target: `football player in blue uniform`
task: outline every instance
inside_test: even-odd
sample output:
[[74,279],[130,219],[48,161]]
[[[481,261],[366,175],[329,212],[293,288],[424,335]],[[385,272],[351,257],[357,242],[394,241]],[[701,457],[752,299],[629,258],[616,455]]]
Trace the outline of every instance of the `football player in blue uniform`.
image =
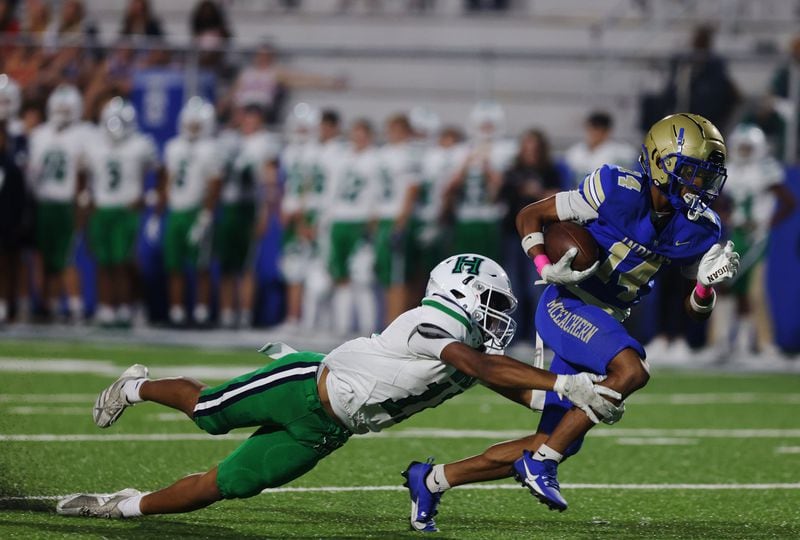
[[[720,245],[721,226],[719,218],[709,207],[726,182],[726,148],[719,130],[705,118],[692,114],[674,114],[656,122],[646,134],[640,159],[641,173],[607,164],[587,176],[577,190],[560,193],[521,209],[516,221],[524,249],[548,285],[537,307],[536,329],[555,354],[550,370],[562,374],[586,372],[608,376],[602,383],[626,397],[647,384],[650,374],[642,345],[627,333],[622,323],[638,300],[650,291],[655,277],[667,265],[679,264],[688,278],[698,281],[685,303],[688,314],[697,319],[708,318],[716,302],[713,286],[734,277],[739,267],[739,255],[733,251],[733,244]],[[418,530],[436,530],[433,520],[441,494],[448,488],[462,484],[514,476],[550,509],[565,510],[568,502],[561,495],[557,478],[558,463],[579,451],[585,434],[594,424],[586,414],[554,392],[543,395],[531,394],[530,408],[543,410],[536,434],[490,447],[483,454],[445,465],[413,462],[405,473],[412,500],[411,526]],[[577,251],[572,247],[559,261],[550,261],[544,251],[543,228],[548,222],[575,221],[584,224],[599,245],[600,259],[587,270],[577,271],[570,268]],[[621,412],[602,419],[609,424],[618,420]]]

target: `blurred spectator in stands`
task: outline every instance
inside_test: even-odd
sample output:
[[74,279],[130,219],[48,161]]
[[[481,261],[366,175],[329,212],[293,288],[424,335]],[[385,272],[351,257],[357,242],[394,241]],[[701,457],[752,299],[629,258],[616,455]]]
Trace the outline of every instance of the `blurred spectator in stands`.
[[158,37],[163,35],[160,21],[152,12],[149,0],[130,0],[123,18],[120,33],[121,36],[133,36]]
[[629,144],[613,140],[611,137],[613,129],[613,120],[609,113],[602,111],[595,111],[588,116],[584,124],[584,141],[571,146],[565,154],[565,160],[572,176],[572,185],[577,186],[585,176],[605,164],[612,164],[630,167],[634,165],[638,152]]
[[225,56],[223,49],[232,35],[229,28],[226,15],[222,6],[211,0],[203,0],[197,4],[192,12],[190,21],[191,33],[194,45],[200,50],[199,65],[204,68],[212,70],[219,76],[228,77],[224,60]]
[[45,35],[45,44],[60,49],[62,41],[67,40],[76,45],[80,45],[91,50],[97,43],[97,29],[94,23],[87,18],[82,0],[63,0],[58,21],[52,20]]
[[306,87],[336,89],[344,87],[345,83],[341,77],[331,77],[307,73],[295,70],[290,70],[278,62],[276,49],[270,42],[263,42],[255,52],[251,64],[240,71],[232,90],[232,105],[239,108],[249,105],[258,105],[265,111],[267,124],[273,124],[278,123],[282,117],[282,110],[288,89]]
[[675,55],[670,62],[669,78],[663,96],[663,110],[660,117],[676,112],[688,112],[702,115],[725,133],[740,98],[740,94],[728,71],[726,61],[713,51],[714,28],[707,24],[696,27],[692,35],[690,52]]
[[[764,131],[774,150],[777,157],[794,163],[798,158],[799,145],[795,149],[795,156],[786,156],[786,127],[793,115],[798,115],[798,136],[796,140],[800,140],[800,102],[793,102],[790,96],[795,95],[800,95],[800,33],[791,39],[788,58],[778,68],[773,75],[768,93],[758,102],[754,108],[746,117],[746,121],[756,124]],[[791,78],[793,72],[798,74],[796,79]]]
[[43,65],[45,57],[43,50],[37,44],[32,43],[21,44],[8,50],[3,60],[4,69],[7,74],[14,79],[24,88],[29,88],[36,80],[39,74],[40,66]]
[[20,31],[20,24],[15,12],[16,2],[13,0],[0,0],[0,32],[6,36],[17,35]]
[[44,42],[44,37],[50,26],[51,16],[50,4],[42,0],[27,0],[24,11],[25,18],[23,21],[22,27],[24,34],[32,38],[35,42],[40,43]]
[[506,206],[507,211],[503,220],[503,261],[519,303],[514,315],[520,329],[518,336],[524,339],[532,338],[533,322],[538,295],[533,285],[537,278],[535,267],[521,248],[515,222],[517,214],[523,207],[554,194],[560,190],[561,178],[551,158],[549,141],[545,134],[537,129],[529,129],[519,139],[519,150],[510,168],[505,171],[498,200]]

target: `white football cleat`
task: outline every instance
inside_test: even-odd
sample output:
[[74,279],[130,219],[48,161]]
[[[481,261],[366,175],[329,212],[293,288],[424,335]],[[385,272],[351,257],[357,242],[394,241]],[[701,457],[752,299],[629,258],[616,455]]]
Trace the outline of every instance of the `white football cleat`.
[[135,364],[124,371],[121,376],[98,396],[93,409],[93,418],[96,425],[101,428],[106,428],[110,426],[119,418],[126,408],[133,405],[128,400],[122,388],[127,381],[136,379],[147,378],[149,372],[147,367],[140,364]]
[[59,500],[56,507],[57,514],[67,516],[80,516],[113,519],[121,519],[124,517],[118,507],[120,502],[128,498],[141,495],[141,492],[132,488],[128,488],[121,491],[108,495],[86,494],[75,494],[67,496]]

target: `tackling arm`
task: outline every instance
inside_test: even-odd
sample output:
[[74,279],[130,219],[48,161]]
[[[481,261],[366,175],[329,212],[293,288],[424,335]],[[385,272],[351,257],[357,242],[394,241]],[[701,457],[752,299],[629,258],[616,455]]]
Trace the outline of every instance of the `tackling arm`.
[[[567,398],[577,407],[581,408],[593,422],[598,423],[602,419],[618,418],[621,414],[621,408],[606,400],[603,396],[607,396],[613,399],[621,399],[621,395],[612,389],[594,384],[604,378],[584,373],[573,375],[559,375],[525,364],[505,355],[484,354],[459,342],[452,342],[444,347],[440,356],[441,360],[467,375],[478,379],[510,399],[530,406],[531,394],[523,391],[533,389],[553,391]],[[527,395],[528,403],[521,402]]]

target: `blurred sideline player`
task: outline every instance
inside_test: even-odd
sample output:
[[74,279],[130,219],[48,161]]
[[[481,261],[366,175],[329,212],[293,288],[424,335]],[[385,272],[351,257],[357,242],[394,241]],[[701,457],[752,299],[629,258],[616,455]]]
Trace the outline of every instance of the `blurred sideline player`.
[[742,256],[742,269],[730,289],[736,306],[729,306],[729,295],[722,295],[711,318],[712,337],[719,358],[730,356],[731,351],[737,353],[742,360],[750,360],[754,353],[776,353],[765,285],[765,264],[764,260],[770,229],[791,215],[795,205],[793,196],[784,184],[785,168],[770,155],[765,135],[761,129],[752,125],[739,125],[729,137],[728,146],[730,152],[727,167],[729,180],[726,185],[726,194],[733,202],[731,221],[732,230],[731,237]]
[[445,127],[435,138],[434,143],[427,147],[422,157],[422,169],[419,199],[417,205],[417,216],[419,223],[414,244],[416,258],[422,272],[430,272],[439,260],[447,254],[450,248],[446,244],[447,235],[445,229],[449,224],[448,216],[444,216],[445,208],[443,203],[446,189],[455,172],[466,156],[467,149],[461,142],[463,138],[461,132],[456,127]]
[[277,162],[280,151],[280,142],[263,128],[263,110],[255,104],[244,107],[240,117],[238,149],[221,191],[221,208],[215,230],[216,250],[220,265],[221,276],[220,287],[220,322],[223,327],[250,327],[252,320],[252,306],[255,293],[253,271],[255,245],[266,231],[269,207],[277,200]]
[[515,142],[502,139],[505,128],[505,115],[501,106],[494,102],[482,101],[472,109],[469,120],[470,138],[467,150],[446,192],[447,204],[455,209],[456,224],[454,228],[453,251],[460,252],[469,250],[493,258],[499,258],[501,253],[500,209],[496,200],[502,185],[502,175],[511,162],[515,153]]
[[12,315],[12,311],[23,311],[17,296],[22,280],[21,253],[30,232],[30,196],[24,173],[27,160],[27,141],[23,133],[19,115],[21,95],[19,85],[5,74],[0,74],[0,168],[3,180],[0,184],[0,324],[5,323]]
[[100,126],[87,146],[87,167],[90,171],[94,208],[89,224],[89,244],[98,266],[98,308],[94,318],[100,325],[131,325],[136,279],[134,261],[136,240],[139,229],[139,211],[143,202],[145,174],[158,168],[158,154],[152,139],[138,132],[135,108],[120,97],[114,97],[106,104],[101,113]]
[[334,168],[344,151],[346,146],[341,137],[341,121],[338,111],[327,109],[321,112],[319,128],[319,143],[313,147],[310,160],[312,165],[309,183],[304,196],[303,230],[312,247],[304,284],[302,310],[302,326],[306,329],[329,329],[331,325],[331,306],[332,282],[328,269],[329,241],[330,237],[329,224],[325,219],[326,201]]
[[613,125],[613,119],[610,114],[604,111],[596,111],[589,114],[584,123],[584,140],[573,145],[567,149],[564,157],[574,181],[570,185],[579,185],[585,176],[605,164],[612,163],[628,167],[634,165],[637,155],[636,149],[631,145],[612,139]]
[[[649,370],[643,347],[629,335],[621,323],[630,314],[630,307],[651,290],[653,277],[672,263],[684,267],[687,277],[698,280],[685,305],[689,317],[707,319],[715,305],[714,286],[732,279],[738,270],[739,258],[730,242],[724,247],[717,243],[722,230],[718,216],[708,207],[720,193],[726,177],[725,162],[726,150],[721,134],[709,121],[695,114],[674,114],[655,123],[644,137],[640,173],[613,165],[605,165],[586,177],[577,190],[562,192],[523,208],[516,218],[522,246],[548,286],[541,297],[536,314],[536,329],[555,354],[549,371],[561,374],[587,372],[608,376],[601,384],[617,391],[625,398],[649,382]],[[584,436],[594,423],[584,412],[556,393],[548,392],[543,400],[531,399],[530,406],[543,411],[536,434],[522,439],[496,444],[477,456],[446,465],[413,462],[406,471],[412,502],[411,526],[420,530],[436,530],[433,518],[442,493],[453,486],[514,476],[550,509],[567,510],[567,503],[561,494],[556,472],[559,462],[579,451]],[[600,259],[584,272],[570,268],[577,251],[573,247],[558,261],[550,261],[544,252],[543,224],[560,221],[583,222],[600,247]],[[619,416],[603,418],[610,424],[618,420]]]
[[179,115],[179,135],[169,140],[165,147],[164,156],[167,173],[166,196],[168,211],[163,238],[165,267],[169,275],[169,319],[171,324],[178,326],[186,324],[187,319],[184,307],[185,279],[184,273],[188,266],[197,270],[197,295],[193,313],[194,323],[200,325],[208,324],[210,287],[208,271],[211,247],[211,229],[214,211],[221,187],[221,157],[212,137],[215,123],[215,112],[213,106],[203,98],[193,97],[184,106]]
[[108,496],[78,494],[62,498],[57,505],[59,515],[122,518],[197,510],[222,499],[250,498],[264,489],[281,486],[309,472],[320,460],[344,444],[351,435],[383,431],[423,410],[435,407],[480,382],[517,401],[529,402],[531,389],[556,390],[594,414],[609,415],[617,408],[601,396],[609,390],[592,384],[590,375],[554,375],[501,354],[516,329],[510,314],[516,303],[505,272],[496,262],[473,254],[464,254],[444,260],[431,274],[426,298],[419,306],[402,314],[380,334],[348,341],[328,354],[297,352],[282,344],[269,344],[261,350],[274,359],[267,366],[212,388],[190,378],[148,380],[146,367],[136,364],[98,396],[92,415],[97,426],[105,428],[113,424],[129,405],[148,400],[182,411],[203,430],[218,435],[239,427],[258,427],[256,432],[220,463],[204,473],[190,475],[163,489],[146,495],[130,488]]
[[374,250],[368,241],[368,224],[373,214],[379,178],[379,152],[373,145],[373,128],[367,120],[359,119],[353,122],[350,131],[350,146],[344,152],[333,176],[328,203],[327,217],[330,221],[330,239],[329,272],[335,284],[333,299],[333,326],[338,335],[350,334],[355,315],[359,334],[368,335],[374,330],[377,319],[377,310],[374,286]]
[[412,131],[408,117],[402,113],[387,118],[385,125],[386,144],[379,150],[379,186],[377,192],[374,231],[376,258],[375,268],[378,281],[384,292],[384,322],[392,321],[407,308],[408,288],[407,284],[408,266],[417,262],[409,260],[409,236],[415,206],[419,191],[420,173],[419,149],[412,144]]
[[280,267],[287,289],[286,323],[291,326],[299,325],[301,319],[303,296],[303,286],[311,253],[310,241],[305,231],[305,211],[304,198],[310,182],[311,168],[311,160],[316,143],[320,119],[318,110],[306,103],[298,103],[293,108],[288,121],[288,143],[283,150],[279,161],[281,178],[283,182],[283,192],[281,202],[281,222],[283,228]]
[[73,322],[83,318],[83,306],[77,274],[74,270],[68,271],[72,264],[76,227],[80,229],[83,213],[90,203],[90,197],[86,189],[85,166],[88,128],[80,122],[82,111],[82,99],[77,89],[69,85],[61,85],[54,90],[47,101],[47,121],[32,132],[30,142],[29,176],[35,188],[38,205],[36,216],[36,243],[42,257],[45,277],[43,287],[42,296],[46,313],[50,316],[58,314],[60,294],[66,294],[68,301],[68,309]]

